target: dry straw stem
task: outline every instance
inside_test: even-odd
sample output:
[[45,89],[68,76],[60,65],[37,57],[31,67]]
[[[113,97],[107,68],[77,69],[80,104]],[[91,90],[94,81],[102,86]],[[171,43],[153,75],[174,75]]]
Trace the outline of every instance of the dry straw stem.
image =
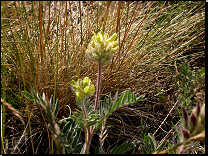
[[183,142],[178,143],[172,147],[165,150],[163,151],[153,153],[156,154],[165,154],[170,151],[173,150],[174,150],[183,145],[185,146],[192,143],[193,142],[201,141],[201,140],[205,139],[205,131],[203,131],[203,132],[194,136]]
[[4,104],[9,111],[14,115],[25,125],[25,123],[21,116],[19,115],[21,114],[8,103],[6,102],[2,99],[1,100],[1,104]]
[[178,100],[171,109],[168,114],[158,128],[154,133],[153,135],[154,137],[157,132],[161,127],[167,119],[170,114],[175,107],[178,102]]

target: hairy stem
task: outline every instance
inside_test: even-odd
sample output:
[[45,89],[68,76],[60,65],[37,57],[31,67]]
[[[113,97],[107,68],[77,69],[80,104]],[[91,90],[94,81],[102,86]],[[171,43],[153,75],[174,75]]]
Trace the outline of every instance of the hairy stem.
[[101,76],[101,58],[98,63],[98,72],[97,83],[96,94],[96,98],[94,110],[95,110],[96,112],[98,103],[99,95],[100,86]]
[[[94,110],[96,111],[97,109],[99,97],[100,84],[101,80],[101,58],[98,62],[98,72],[97,83],[96,94],[96,98]],[[92,137],[94,133],[94,128],[95,128],[93,125],[89,127],[88,132],[88,137],[86,143],[85,155],[86,154],[90,153],[89,152],[89,147]]]
[[84,122],[83,120],[84,124],[84,128],[85,140],[85,146],[86,144],[85,149],[85,154],[89,154],[89,138],[88,138],[90,134],[89,133],[89,129],[87,129],[87,113],[85,109],[84,102],[83,98],[81,101],[82,107],[83,116]]
[[84,119],[87,119],[87,114],[85,108],[83,98],[81,101],[82,106],[82,110]]

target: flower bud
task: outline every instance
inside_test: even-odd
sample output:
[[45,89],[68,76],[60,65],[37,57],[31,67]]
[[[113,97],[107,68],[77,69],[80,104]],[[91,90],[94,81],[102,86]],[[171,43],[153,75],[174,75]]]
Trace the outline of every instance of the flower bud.
[[74,90],[78,90],[78,87],[76,85],[72,85],[72,86]]
[[205,129],[205,104],[201,107],[198,102],[197,105],[193,110],[192,113],[189,118],[187,111],[182,107],[183,116],[184,122],[184,129],[181,129],[182,133],[182,135],[185,137],[182,137],[183,142],[185,140],[183,139],[188,139],[190,137],[194,136],[198,134],[203,130]]
[[201,112],[201,107],[198,101],[197,104],[195,108],[193,109],[192,114],[193,114],[197,117],[199,117]]
[[115,48],[119,47],[118,46],[118,41],[114,41],[116,42],[112,43],[112,47]]
[[185,139],[188,139],[190,135],[189,131],[185,129],[181,129],[182,132]]
[[88,86],[84,88],[84,93],[85,95],[89,95],[93,93],[95,90],[95,89],[94,85],[90,85],[92,86]]
[[197,120],[196,116],[192,113],[191,118],[190,116],[191,120],[191,121],[194,127],[196,124]]
[[109,35],[107,34],[106,35],[105,33],[104,38],[106,41],[109,37]]
[[188,114],[184,107],[182,107],[183,116],[185,124],[186,129],[188,125]]
[[197,117],[200,113],[201,109],[199,102],[197,102],[196,111],[196,112]]
[[72,81],[72,85],[76,85],[76,83],[73,79]]

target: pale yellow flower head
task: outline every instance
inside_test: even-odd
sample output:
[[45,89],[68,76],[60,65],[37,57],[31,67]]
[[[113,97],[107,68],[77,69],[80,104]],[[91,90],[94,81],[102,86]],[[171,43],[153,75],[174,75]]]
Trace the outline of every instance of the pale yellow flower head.
[[94,93],[95,89],[94,85],[92,84],[91,86],[91,79],[90,81],[89,77],[86,77],[82,80],[78,79],[78,80],[76,83],[73,79],[72,82],[72,87],[74,91],[75,89],[76,95],[78,100],[82,100],[85,97],[90,95]]
[[115,41],[117,35],[115,32],[110,38],[108,34],[104,34],[103,31],[101,31],[96,35],[95,33],[93,36],[91,42],[90,42],[86,51],[86,52],[90,58],[96,61],[99,61],[101,58],[101,64],[103,64],[111,59],[113,55],[118,48],[118,41]]

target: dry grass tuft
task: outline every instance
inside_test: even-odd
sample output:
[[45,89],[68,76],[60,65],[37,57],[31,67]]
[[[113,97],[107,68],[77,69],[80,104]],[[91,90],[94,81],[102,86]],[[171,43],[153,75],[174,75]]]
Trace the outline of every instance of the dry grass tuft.
[[[26,91],[31,92],[32,88],[41,94],[45,91],[47,99],[53,94],[55,99],[59,98],[60,106],[58,116],[58,120],[69,115],[68,106],[74,111],[76,107],[75,100],[75,96],[71,90],[70,83],[73,78],[74,80],[88,76],[94,85],[96,82],[98,64],[85,57],[85,51],[94,31],[96,33],[102,30],[110,35],[116,32],[118,34],[119,48],[111,61],[103,67],[101,94],[105,95],[110,92],[113,94],[117,91],[121,92],[128,89],[140,95],[146,95],[146,99],[140,104],[136,104],[132,107],[129,106],[115,112],[114,117],[118,116],[118,121],[107,120],[107,124],[116,126],[115,130],[110,130],[108,135],[117,136],[116,132],[121,130],[121,137],[136,138],[139,133],[140,118],[145,119],[150,128],[157,128],[161,123],[168,113],[172,106],[170,103],[165,105],[157,98],[158,90],[163,89],[166,96],[175,94],[174,85],[166,73],[165,69],[172,65],[178,66],[181,62],[187,61],[193,68],[197,66],[194,70],[198,71],[200,67],[204,67],[205,33],[205,1],[170,2],[158,1],[125,2],[107,1],[64,1],[60,2],[54,1],[45,1],[41,2],[31,1],[2,1],[1,13],[1,83],[2,99],[23,114],[25,125],[29,124],[27,130],[22,124],[17,135],[27,137],[27,143],[18,144],[17,149],[17,153],[30,153],[32,148],[34,153],[50,153],[53,151],[51,147],[49,134],[45,124],[45,114],[41,112],[41,108],[28,101],[22,96],[21,92]],[[5,130],[5,147],[3,153],[11,153],[8,146],[14,146],[13,141],[17,141],[21,137],[10,137]],[[5,121],[6,131],[11,125],[15,128],[19,126],[14,118],[6,116]],[[204,90],[203,85],[199,88],[194,90],[194,94],[198,96],[200,101],[204,103]],[[166,122],[167,130],[171,127],[170,123]],[[43,143],[44,152],[39,148]],[[169,116],[173,117],[177,115],[174,113]],[[127,120],[130,116],[133,120]],[[39,135],[45,137],[43,140]]]

